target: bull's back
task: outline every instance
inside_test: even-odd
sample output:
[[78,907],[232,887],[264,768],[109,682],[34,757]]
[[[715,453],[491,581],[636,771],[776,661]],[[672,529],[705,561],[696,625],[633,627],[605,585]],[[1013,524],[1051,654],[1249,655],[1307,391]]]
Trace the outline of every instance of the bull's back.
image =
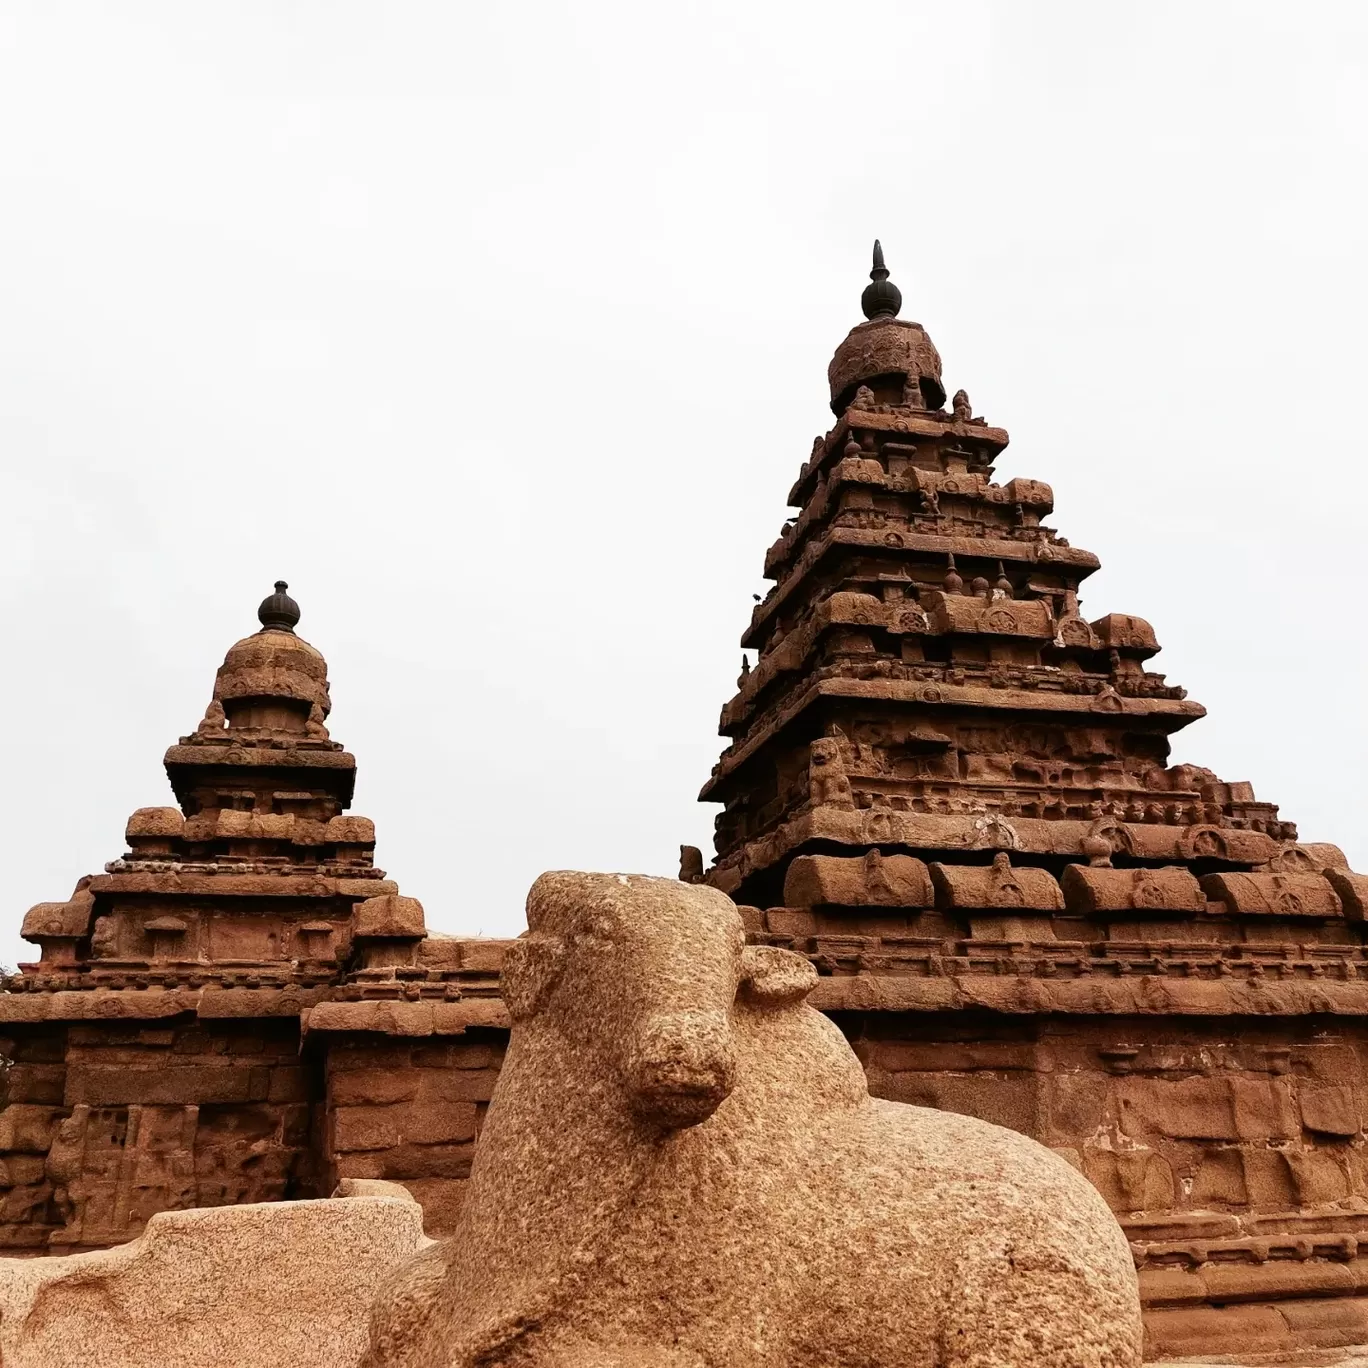
[[1139,1306],[1133,1262],[1123,1234],[1097,1191],[1061,1158],[1029,1138],[971,1117],[872,1099],[868,1105],[834,1122],[815,1153],[837,1226],[822,1233],[826,1251],[813,1247],[804,1263],[824,1270],[818,1288],[841,1288],[843,1330],[821,1312],[819,1291],[799,1310],[817,1365],[851,1333],[868,1344],[871,1364],[995,1368],[1135,1368],[1140,1362]]

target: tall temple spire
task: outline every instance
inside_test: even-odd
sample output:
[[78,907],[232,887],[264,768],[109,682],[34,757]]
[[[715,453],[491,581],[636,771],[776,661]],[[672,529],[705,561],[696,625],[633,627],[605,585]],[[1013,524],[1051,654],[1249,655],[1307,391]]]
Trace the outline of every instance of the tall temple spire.
[[[1159,647],[1147,622],[1116,613],[1089,623],[1078,614],[1078,588],[1100,562],[1042,523],[1054,503],[1048,485],[1021,477],[998,485],[992,469],[1009,436],[974,414],[963,391],[947,413],[940,357],[921,324],[895,317],[901,301],[877,241],[861,320],[838,346],[827,373],[836,425],[817,441],[788,499],[799,511],[766,556],[765,573],[777,586],[755,609],[741,644],[758,655],[723,715],[723,733],[732,739],[702,796],[723,803],[711,882],[751,906],[778,900],[794,860],[845,845],[861,856],[875,843],[939,853],[976,847],[982,821],[1012,824],[1011,850],[1062,873],[1097,823],[1152,861],[1186,861],[1211,848],[1228,866],[1249,869],[1277,858],[1295,830],[1247,789],[1188,766],[1168,767],[1169,737],[1204,711],[1144,665]],[[1120,829],[1138,802],[1144,836]],[[845,774],[838,803],[829,800],[831,772]]]
[[889,280],[889,271],[885,264],[881,242],[876,238],[873,247],[873,263],[870,275],[871,283],[865,287],[861,299],[861,306],[866,318],[872,321],[878,317],[896,317],[901,307],[902,299],[900,289]]

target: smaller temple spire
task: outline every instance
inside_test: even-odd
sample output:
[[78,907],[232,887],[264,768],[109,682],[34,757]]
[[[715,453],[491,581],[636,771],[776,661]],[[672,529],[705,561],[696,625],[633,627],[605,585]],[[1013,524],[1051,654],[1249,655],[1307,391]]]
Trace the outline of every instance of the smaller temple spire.
[[876,239],[873,248],[873,265],[870,274],[871,284],[865,287],[861,300],[862,309],[867,319],[872,320],[878,317],[896,317],[901,307],[902,299],[900,289],[889,280],[889,272],[886,266],[880,241]]
[[274,593],[263,600],[258,609],[258,617],[264,630],[279,630],[291,632],[299,621],[301,614],[299,606],[287,593],[288,585],[284,580],[277,580],[274,585]]

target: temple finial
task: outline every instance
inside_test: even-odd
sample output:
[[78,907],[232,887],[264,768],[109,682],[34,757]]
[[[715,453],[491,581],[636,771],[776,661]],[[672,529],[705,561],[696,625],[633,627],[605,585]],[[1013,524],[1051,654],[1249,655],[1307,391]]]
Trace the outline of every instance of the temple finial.
[[867,319],[873,320],[877,317],[896,317],[901,307],[901,291],[888,279],[889,272],[885,264],[881,242],[876,239],[874,243],[872,268],[870,274],[871,284],[866,287],[861,298],[862,309]]
[[287,594],[288,584],[283,580],[277,580],[274,584],[274,593],[263,600],[258,609],[258,617],[263,629],[283,630],[292,632],[301,615],[299,605]]

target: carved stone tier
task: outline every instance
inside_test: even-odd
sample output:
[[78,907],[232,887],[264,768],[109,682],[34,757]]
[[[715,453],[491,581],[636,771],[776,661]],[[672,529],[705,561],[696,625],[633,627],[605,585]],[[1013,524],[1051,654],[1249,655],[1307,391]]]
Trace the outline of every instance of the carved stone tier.
[[[1047,570],[1075,584],[1101,566],[1092,553],[1044,541],[1037,543],[994,537],[973,538],[957,534],[847,527],[832,527],[807,544],[780,584],[753,610],[752,621],[740,643],[747,648],[764,648],[775,628],[774,618],[803,587],[804,578],[831,556],[864,553],[869,559],[867,569],[862,565],[866,577],[876,578],[879,573],[906,571],[907,557],[898,553],[912,553],[939,558],[942,574],[949,556],[980,559],[988,567],[1000,561],[1018,571],[1031,573]],[[968,565],[971,574],[979,567]]]

